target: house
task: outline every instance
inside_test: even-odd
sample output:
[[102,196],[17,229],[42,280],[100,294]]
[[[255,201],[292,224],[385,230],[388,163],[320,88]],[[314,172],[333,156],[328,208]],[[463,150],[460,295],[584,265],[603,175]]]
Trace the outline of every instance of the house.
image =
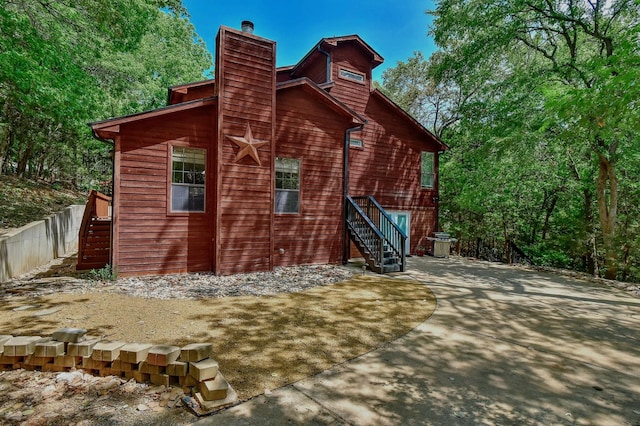
[[[337,264],[360,252],[375,272],[403,270],[405,255],[416,250],[437,227],[438,183],[438,155],[448,147],[372,85],[372,69],[384,62],[382,57],[357,35],[321,39],[296,65],[276,68],[276,43],[253,34],[253,24],[245,20],[242,31],[221,26],[216,39],[215,79],[169,87],[167,107],[89,124],[97,138],[114,144],[114,170],[111,241],[103,244],[103,263],[110,263],[121,276],[211,270],[217,275],[270,270],[277,266],[317,263]],[[100,266],[89,261],[80,248],[78,268]]]

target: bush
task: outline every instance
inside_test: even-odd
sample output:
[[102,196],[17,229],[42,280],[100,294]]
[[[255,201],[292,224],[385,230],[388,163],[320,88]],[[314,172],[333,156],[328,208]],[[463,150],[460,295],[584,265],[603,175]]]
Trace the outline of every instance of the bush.
[[107,264],[104,268],[98,269],[91,269],[89,273],[90,279],[93,281],[98,281],[102,282],[109,281],[115,281],[117,277],[117,273],[112,269],[111,265]]

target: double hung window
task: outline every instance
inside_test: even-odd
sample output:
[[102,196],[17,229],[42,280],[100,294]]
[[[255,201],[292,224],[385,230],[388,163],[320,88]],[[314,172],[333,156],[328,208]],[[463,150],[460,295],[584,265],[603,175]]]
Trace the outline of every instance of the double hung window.
[[300,159],[288,158],[276,158],[275,167],[275,213],[299,213],[300,209]]
[[172,151],[171,203],[171,212],[205,212],[205,179],[206,149],[201,149],[173,146]]
[[427,152],[423,151],[421,154],[421,187],[430,189],[434,188],[435,176],[435,154],[432,152]]

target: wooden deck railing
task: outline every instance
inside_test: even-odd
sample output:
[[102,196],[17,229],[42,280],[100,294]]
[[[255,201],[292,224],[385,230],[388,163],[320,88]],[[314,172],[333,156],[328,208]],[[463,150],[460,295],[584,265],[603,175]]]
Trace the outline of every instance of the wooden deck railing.
[[109,209],[111,202],[111,197],[96,191],[92,190],[89,195],[79,233],[77,270],[90,269],[99,269],[105,266],[110,262],[111,220]]

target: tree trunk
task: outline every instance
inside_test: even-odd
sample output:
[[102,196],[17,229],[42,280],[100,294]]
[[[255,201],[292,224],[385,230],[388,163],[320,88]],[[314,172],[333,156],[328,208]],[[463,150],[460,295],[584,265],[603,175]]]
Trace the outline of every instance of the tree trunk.
[[543,207],[546,207],[544,211],[545,211],[545,215],[542,228],[542,234],[541,239],[546,240],[549,231],[550,225],[550,219],[552,214],[555,209],[556,204],[558,199],[558,196],[554,194],[549,197],[551,198],[545,199],[545,204],[543,204]]
[[628,244],[625,244],[623,248],[623,261],[622,259],[623,268],[621,280],[623,281],[627,281],[629,269],[629,256],[630,248]]
[[587,272],[593,276],[600,275],[597,272],[597,253],[595,243],[595,238],[593,230],[593,208],[592,210],[593,194],[589,188],[585,188],[583,191],[585,206],[585,229],[587,237],[585,242],[587,246],[585,256]]
[[615,248],[615,227],[617,216],[618,192],[618,183],[614,163],[602,154],[598,154],[599,164],[599,171],[596,186],[596,192],[600,222],[605,252],[605,266],[606,268],[605,279],[616,279],[618,270],[617,259],[617,254]]
[[32,143],[29,143],[18,162],[17,167],[16,174],[20,177],[24,177],[31,155],[33,146]]
[[9,132],[5,131],[4,127],[0,127],[0,176],[3,174],[5,154],[7,149],[9,145]]

